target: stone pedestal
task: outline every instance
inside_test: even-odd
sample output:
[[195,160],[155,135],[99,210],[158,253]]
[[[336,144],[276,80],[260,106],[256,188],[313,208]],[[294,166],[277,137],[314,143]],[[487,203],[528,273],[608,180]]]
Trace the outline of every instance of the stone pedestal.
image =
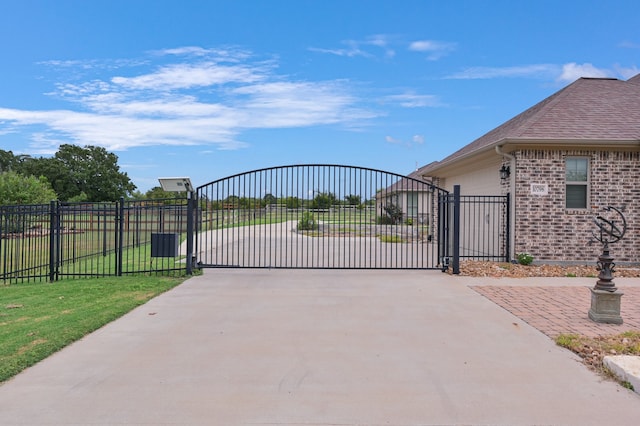
[[623,322],[620,312],[621,306],[621,298],[624,293],[617,291],[614,292],[601,290],[591,289],[591,307],[588,313],[589,318],[594,321],[599,323],[618,324],[622,324]]

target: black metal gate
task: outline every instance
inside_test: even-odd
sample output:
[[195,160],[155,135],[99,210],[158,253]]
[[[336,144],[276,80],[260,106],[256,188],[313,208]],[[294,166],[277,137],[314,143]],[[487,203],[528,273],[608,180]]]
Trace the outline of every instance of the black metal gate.
[[455,274],[459,273],[459,265],[460,259],[505,262],[510,262],[510,243],[511,239],[510,230],[510,194],[497,196],[493,195],[461,195],[460,186],[456,185],[453,192],[442,195],[440,199],[441,225],[444,229],[448,229],[450,237],[447,241],[449,247],[444,251],[451,255],[444,260],[445,266],[451,265]]
[[373,169],[338,165],[293,165],[256,170],[220,179],[197,188],[198,216],[196,227],[195,259],[200,267],[381,269],[434,269],[443,267],[443,260],[448,258],[448,238],[446,212],[439,212],[439,199],[448,192],[414,176],[405,176]]

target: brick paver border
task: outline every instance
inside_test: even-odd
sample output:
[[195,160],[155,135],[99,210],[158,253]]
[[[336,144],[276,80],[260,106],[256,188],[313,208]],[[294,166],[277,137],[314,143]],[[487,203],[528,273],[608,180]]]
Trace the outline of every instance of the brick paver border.
[[621,307],[621,315],[624,323],[620,325],[608,324],[602,324],[591,321],[588,316],[591,300],[591,295],[589,287],[526,287],[504,286],[469,286],[474,290],[548,336],[554,338],[560,334],[571,333],[592,337],[616,334],[631,330],[640,331],[640,287],[619,287],[619,291],[623,292]]

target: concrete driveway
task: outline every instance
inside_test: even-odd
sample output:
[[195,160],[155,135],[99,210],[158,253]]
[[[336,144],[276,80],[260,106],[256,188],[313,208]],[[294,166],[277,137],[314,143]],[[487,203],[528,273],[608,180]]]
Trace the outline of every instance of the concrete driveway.
[[0,424],[188,424],[221,425],[435,425],[481,424],[502,425],[637,425],[640,418],[640,397],[613,382],[605,381],[585,368],[573,354],[556,346],[549,338],[466,286],[464,277],[454,277],[433,271],[237,270],[208,270],[35,366],[0,387]]

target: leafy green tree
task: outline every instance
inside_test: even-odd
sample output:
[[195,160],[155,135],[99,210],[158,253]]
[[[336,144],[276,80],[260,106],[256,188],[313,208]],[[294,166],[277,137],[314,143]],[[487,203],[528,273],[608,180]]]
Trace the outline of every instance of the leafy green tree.
[[141,200],[147,197],[139,190],[136,190],[132,192],[129,197],[130,200]]
[[92,146],[82,147],[66,144],[61,146],[53,158],[27,158],[17,166],[17,170],[24,175],[41,176],[46,177],[61,200],[68,201],[89,201],[93,202],[106,201],[114,201],[122,197],[126,197],[133,192],[136,188],[126,173],[121,172],[117,163],[118,158],[115,154],[107,152],[104,148]]
[[155,186],[146,192],[142,198],[149,200],[163,200],[163,204],[168,205],[180,203],[179,199],[180,200],[186,199],[186,192],[173,192],[165,191],[161,186]]
[[15,169],[15,167],[19,161],[18,157],[14,156],[13,151],[8,151],[0,150],[0,173],[10,171]]
[[277,202],[277,198],[273,195],[269,193],[267,194],[265,194],[262,201],[264,206],[276,204]]
[[147,191],[144,196],[144,198],[149,199],[161,199],[176,198],[177,193],[173,192],[169,192],[164,190],[159,186],[155,186]]
[[285,199],[285,202],[286,208],[291,209],[296,209],[300,208],[300,199],[297,197],[290,196]]
[[[73,191],[74,186],[69,177],[69,172],[62,167],[53,157],[48,158],[42,157],[32,158],[30,157],[17,164],[16,169],[19,173],[26,176],[45,177],[51,185],[54,190],[58,194],[58,198],[64,201],[69,201],[71,200],[60,194],[67,194]],[[72,194],[78,196],[82,191]],[[85,200],[76,200],[80,202]]]
[[37,178],[33,176],[24,176],[14,172],[5,172],[0,174],[0,205],[44,204],[56,199],[56,195],[48,181],[44,178]]
[[362,204],[361,196],[357,195],[349,195],[345,197],[345,201],[346,201],[348,205],[354,206],[358,206]]
[[334,205],[339,204],[339,201],[333,193],[327,192],[322,192],[317,194],[314,198],[312,202],[312,208],[317,209],[326,209],[330,208]]
[[240,199],[239,197],[234,195],[229,195],[224,201],[224,208],[238,208]]
[[[121,172],[117,163],[118,158],[115,154],[107,152],[104,148],[92,146],[81,147],[67,144],[61,146],[54,157],[65,170],[70,174],[69,178],[76,190],[63,193],[57,191],[62,199],[70,198],[83,192],[87,194],[89,201],[114,201],[132,192],[136,187],[131,181],[126,173]],[[56,189],[56,183],[52,182],[54,189]]]
[[243,197],[239,199],[239,208],[244,209],[251,209],[260,208],[261,206],[261,200],[259,199],[254,198],[250,197]]
[[251,208],[251,199],[250,199],[246,197],[242,197],[240,198],[239,199],[239,208],[243,209],[247,209]]

